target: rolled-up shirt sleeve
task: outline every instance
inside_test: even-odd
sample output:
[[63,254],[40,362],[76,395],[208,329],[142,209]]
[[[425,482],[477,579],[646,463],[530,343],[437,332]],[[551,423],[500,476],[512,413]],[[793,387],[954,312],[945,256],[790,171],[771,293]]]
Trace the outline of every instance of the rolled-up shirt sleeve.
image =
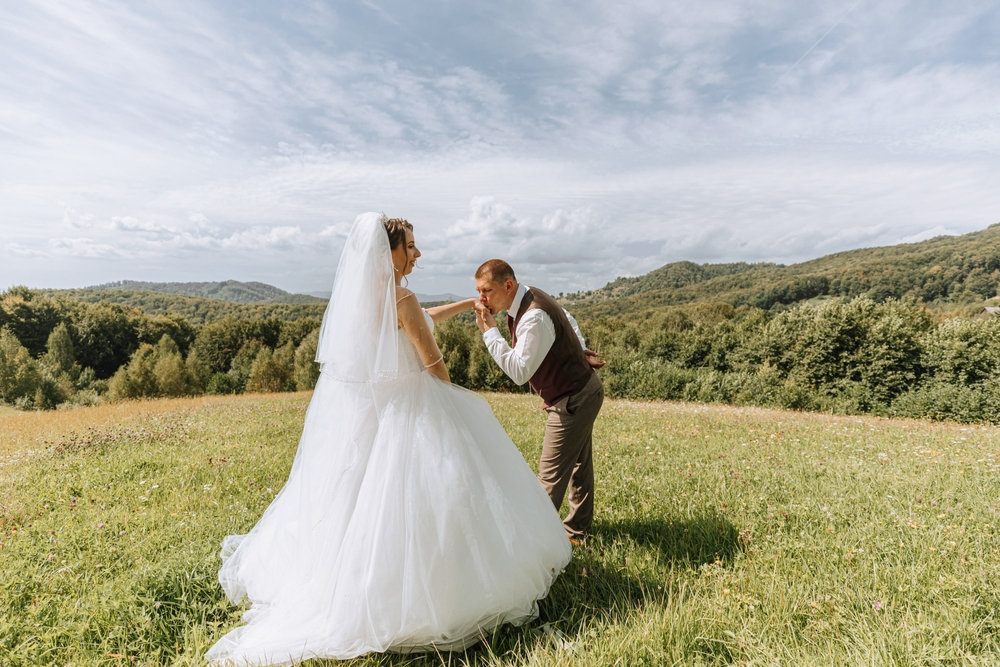
[[483,335],[483,339],[491,355],[503,371],[518,385],[526,383],[536,372],[555,341],[555,329],[550,317],[539,309],[531,309],[522,317],[517,328],[517,342],[514,348],[509,345],[496,327],[487,330]]
[[587,350],[587,346],[583,335],[575,318],[567,311],[564,308],[563,311],[567,318],[570,324],[580,343],[583,350]]

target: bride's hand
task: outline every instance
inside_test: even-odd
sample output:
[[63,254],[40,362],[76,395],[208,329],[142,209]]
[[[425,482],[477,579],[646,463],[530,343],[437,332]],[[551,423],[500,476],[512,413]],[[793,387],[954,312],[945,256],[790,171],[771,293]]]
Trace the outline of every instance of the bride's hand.
[[438,323],[448,319],[470,308],[474,308],[478,301],[477,299],[472,298],[452,303],[448,303],[438,306],[427,308],[426,311],[431,317],[434,322]]
[[482,303],[477,302],[474,307],[476,311],[476,317],[477,325],[481,332],[484,333],[490,329],[496,327],[497,325],[496,321],[491,313]]

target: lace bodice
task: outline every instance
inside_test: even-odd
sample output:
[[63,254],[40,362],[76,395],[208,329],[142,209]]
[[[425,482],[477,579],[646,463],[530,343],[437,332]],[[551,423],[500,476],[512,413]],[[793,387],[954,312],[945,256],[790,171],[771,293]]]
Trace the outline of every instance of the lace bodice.
[[[398,355],[399,359],[398,370],[399,375],[401,376],[420,372],[424,370],[424,366],[415,347],[404,329],[400,327],[397,333],[399,338],[398,345]],[[422,310],[427,325],[433,333],[434,327],[433,320],[426,310]]]

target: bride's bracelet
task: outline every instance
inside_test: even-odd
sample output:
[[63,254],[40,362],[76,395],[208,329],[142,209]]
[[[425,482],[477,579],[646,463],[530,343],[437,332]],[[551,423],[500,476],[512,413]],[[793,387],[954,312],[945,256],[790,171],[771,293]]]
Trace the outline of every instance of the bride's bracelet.
[[443,360],[443,354],[436,359],[436,360],[429,364],[425,364],[425,366],[424,367],[428,369],[433,366],[439,363]]

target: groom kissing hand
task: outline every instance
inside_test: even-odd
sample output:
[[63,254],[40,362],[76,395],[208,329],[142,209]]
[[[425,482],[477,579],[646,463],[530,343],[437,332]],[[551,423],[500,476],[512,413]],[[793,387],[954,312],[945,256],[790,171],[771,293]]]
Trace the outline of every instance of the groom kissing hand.
[[[604,388],[594,369],[604,365],[595,352],[588,349],[575,319],[550,296],[536,287],[526,287],[518,283],[510,264],[495,258],[481,265],[474,276],[480,297],[476,307],[478,324],[490,354],[503,371],[519,386],[527,382],[540,397],[548,414],[538,477],[558,511],[569,487],[569,513],[563,523],[571,541],[579,545],[585,538],[593,520],[594,486],[592,451],[593,426],[603,402]],[[498,330],[494,315],[506,310],[512,345],[508,345]]]

